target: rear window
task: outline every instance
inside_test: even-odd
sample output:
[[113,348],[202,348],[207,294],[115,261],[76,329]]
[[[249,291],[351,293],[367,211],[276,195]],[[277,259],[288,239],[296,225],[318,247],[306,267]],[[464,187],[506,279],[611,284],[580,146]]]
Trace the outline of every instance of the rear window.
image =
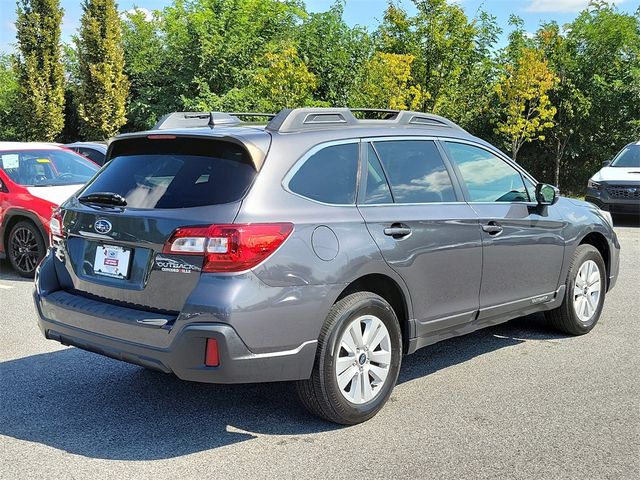
[[204,206],[234,202],[242,199],[257,173],[248,153],[244,148],[231,142],[188,138],[172,139],[139,139],[123,140],[114,144],[110,162],[82,193],[84,195],[101,192],[115,193],[124,197],[129,208],[150,209],[171,209]]

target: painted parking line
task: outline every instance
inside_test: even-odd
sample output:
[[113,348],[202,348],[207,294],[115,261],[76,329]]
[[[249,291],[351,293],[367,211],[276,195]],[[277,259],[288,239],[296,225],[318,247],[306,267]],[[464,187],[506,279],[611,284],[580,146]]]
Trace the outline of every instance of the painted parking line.
[[8,290],[14,288],[13,286],[6,285],[0,284],[0,289],[3,290]]

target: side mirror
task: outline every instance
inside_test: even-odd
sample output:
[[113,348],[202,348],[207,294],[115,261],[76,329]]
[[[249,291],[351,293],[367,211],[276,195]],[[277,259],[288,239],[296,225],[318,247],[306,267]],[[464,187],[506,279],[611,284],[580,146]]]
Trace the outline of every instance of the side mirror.
[[602,162],[602,167],[608,167],[610,165],[611,161],[610,160],[606,160]]
[[560,196],[560,192],[558,188],[552,185],[540,183],[536,185],[535,195],[536,193],[536,200],[539,205],[551,205],[556,204]]
[[1,178],[0,180],[0,192],[5,193],[9,192],[5,185]]

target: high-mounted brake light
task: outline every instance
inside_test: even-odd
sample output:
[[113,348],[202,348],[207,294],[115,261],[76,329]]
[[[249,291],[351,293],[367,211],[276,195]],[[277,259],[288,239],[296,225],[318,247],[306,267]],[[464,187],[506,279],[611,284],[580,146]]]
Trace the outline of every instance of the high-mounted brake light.
[[195,255],[204,255],[203,272],[238,272],[248,270],[256,266],[275,252],[288,237],[293,230],[293,223],[269,223],[267,224],[236,224],[214,225],[207,227],[182,227],[175,230],[163,249],[163,253],[172,254]]
[[154,140],[172,140],[176,139],[176,135],[166,134],[149,134],[151,135],[147,135],[147,139]]

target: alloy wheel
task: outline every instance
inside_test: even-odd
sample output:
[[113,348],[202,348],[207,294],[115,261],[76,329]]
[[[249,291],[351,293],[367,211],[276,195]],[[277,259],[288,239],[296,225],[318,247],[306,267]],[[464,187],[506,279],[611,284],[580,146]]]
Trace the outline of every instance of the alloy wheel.
[[25,227],[15,229],[10,240],[10,253],[12,256],[14,266],[24,273],[30,273],[34,271],[37,265],[41,254],[35,234],[29,229]]
[[583,322],[589,322],[598,308],[602,288],[601,281],[600,271],[596,263],[592,260],[586,260],[580,267],[576,276],[574,286],[573,304],[574,310],[578,318]]
[[337,351],[337,357],[335,363],[335,373],[339,389],[345,399],[352,404],[362,404],[371,401],[380,393],[389,373],[391,361],[391,342],[390,335],[384,323],[377,317],[373,315],[364,315],[357,318],[350,323],[342,334]]

